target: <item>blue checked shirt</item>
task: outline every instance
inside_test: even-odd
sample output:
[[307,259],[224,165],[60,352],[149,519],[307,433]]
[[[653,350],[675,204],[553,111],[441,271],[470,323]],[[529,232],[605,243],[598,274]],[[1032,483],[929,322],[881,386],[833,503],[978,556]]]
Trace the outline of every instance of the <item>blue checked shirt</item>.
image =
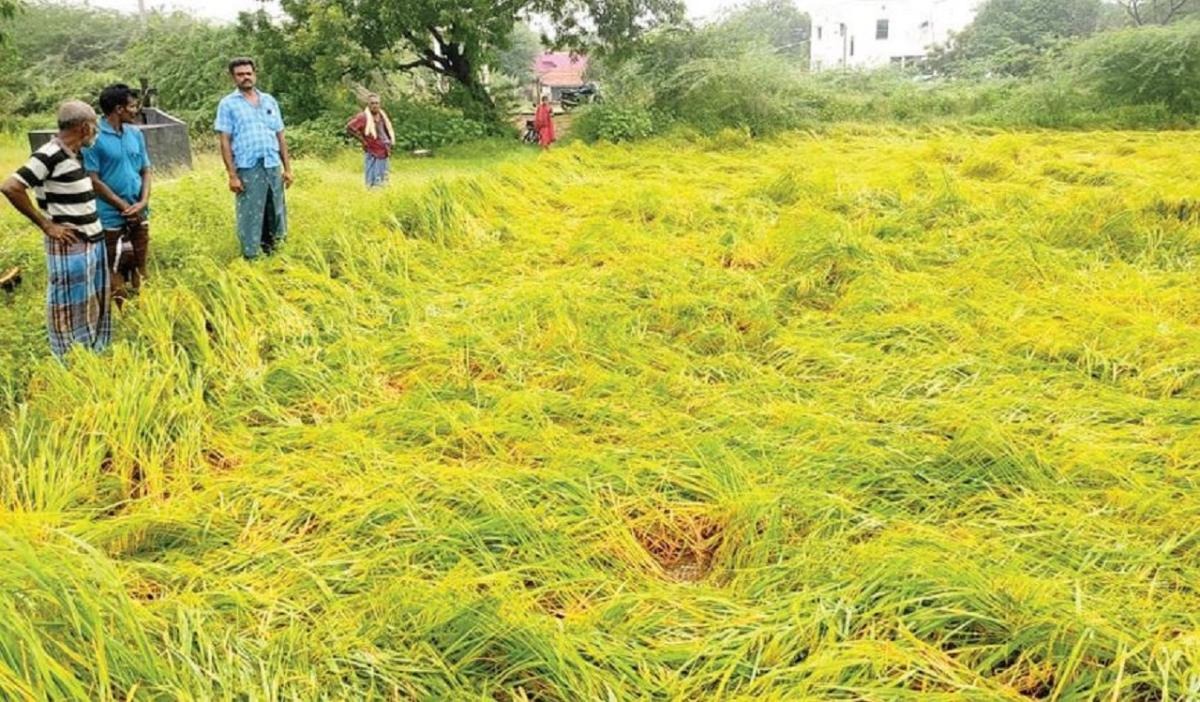
[[285,129],[279,105],[273,97],[258,90],[259,103],[256,108],[237,90],[222,99],[218,106],[214,127],[216,131],[230,135],[235,169],[247,169],[262,165],[268,168],[274,168],[282,165],[277,137],[278,133]]

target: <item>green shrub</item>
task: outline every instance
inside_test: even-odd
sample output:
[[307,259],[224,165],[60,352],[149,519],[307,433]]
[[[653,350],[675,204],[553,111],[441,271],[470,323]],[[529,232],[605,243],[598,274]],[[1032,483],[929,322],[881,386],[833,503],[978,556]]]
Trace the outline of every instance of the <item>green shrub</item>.
[[1089,114],[1089,105],[1087,97],[1069,77],[1053,78],[1023,84],[1014,89],[1011,96],[1005,103],[997,116],[999,121],[1009,124],[1063,129],[1083,126],[1090,120],[1096,120],[1097,114]]
[[647,108],[627,103],[603,103],[587,107],[581,111],[573,124],[574,132],[581,138],[588,142],[604,141],[615,142],[629,141],[649,137],[659,132],[655,115]]
[[[449,109],[416,103],[405,102],[394,106],[386,105],[395,133],[394,149],[402,151],[439,147],[474,141],[495,135],[496,129],[484,123],[468,119]],[[352,114],[328,114],[287,128],[288,144],[293,155],[327,157],[346,147],[355,145],[344,129]]]
[[1078,45],[1071,54],[1080,83],[1106,105],[1162,105],[1176,115],[1200,115],[1200,22],[1190,21],[1166,27],[1146,27],[1102,34]]
[[345,131],[345,124],[347,120],[337,116],[329,115],[287,128],[287,140],[290,154],[297,157],[307,156],[326,157],[331,156],[352,143]]
[[773,53],[751,50],[729,59],[707,58],[691,61],[681,67],[662,88],[656,106],[673,114],[686,115],[686,119],[705,131],[716,132],[726,128],[746,129],[756,136],[796,127],[815,118],[821,100],[801,79],[803,74],[789,61]]
[[404,150],[439,147],[471,141],[498,134],[500,128],[480,121],[467,118],[456,111],[442,107],[413,102],[406,102],[387,106],[396,136],[395,141],[397,149]]

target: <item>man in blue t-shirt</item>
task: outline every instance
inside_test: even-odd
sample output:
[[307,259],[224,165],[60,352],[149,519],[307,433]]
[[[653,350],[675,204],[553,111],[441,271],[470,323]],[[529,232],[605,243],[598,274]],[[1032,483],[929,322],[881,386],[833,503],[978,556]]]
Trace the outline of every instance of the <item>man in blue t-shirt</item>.
[[293,181],[291,164],[284,135],[284,123],[278,103],[272,96],[257,89],[255,64],[250,58],[235,58],[229,64],[229,72],[238,89],[223,98],[218,106],[214,127],[219,137],[219,145],[229,179],[229,189],[236,195],[236,225],[243,256],[247,259],[254,259],[261,253],[269,254],[283,242],[287,232],[285,191]]
[[134,294],[139,290],[145,274],[149,243],[148,204],[151,184],[150,163],[144,137],[135,125],[140,111],[139,93],[125,84],[115,84],[102,89],[99,100],[103,118],[99,123],[99,134],[94,145],[83,150],[84,167],[90,176],[97,195],[97,210],[105,232],[108,264],[111,270],[112,299],[120,306],[126,296],[126,285]]

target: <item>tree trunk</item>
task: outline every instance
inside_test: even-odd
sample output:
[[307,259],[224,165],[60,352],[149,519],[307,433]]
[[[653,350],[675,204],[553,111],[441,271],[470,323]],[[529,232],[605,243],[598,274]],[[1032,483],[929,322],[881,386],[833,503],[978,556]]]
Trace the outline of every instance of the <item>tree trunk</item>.
[[447,101],[461,109],[469,116],[490,123],[499,124],[500,117],[496,104],[487,90],[470,58],[463,50],[463,44],[446,40],[442,31],[430,25],[427,29],[430,41],[426,44],[423,37],[413,32],[405,32],[404,36],[421,58],[398,67],[402,70],[425,67],[449,78],[457,84],[458,90],[452,89]]
[[488,122],[497,122],[499,117],[495,103],[481,79],[480,75],[470,60],[461,50],[461,45],[451,44],[443,47],[449,75],[461,86],[461,98],[458,106],[468,114]]

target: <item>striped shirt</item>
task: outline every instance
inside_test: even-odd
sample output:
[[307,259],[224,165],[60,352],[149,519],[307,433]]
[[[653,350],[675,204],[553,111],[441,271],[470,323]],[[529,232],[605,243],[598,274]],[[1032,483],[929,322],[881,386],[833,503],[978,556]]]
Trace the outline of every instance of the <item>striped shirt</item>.
[[56,138],[34,152],[24,166],[16,170],[15,177],[34,191],[39,208],[55,223],[74,227],[87,241],[95,241],[103,238],[103,228],[97,213],[96,198],[91,180],[77,157],[66,150]]

